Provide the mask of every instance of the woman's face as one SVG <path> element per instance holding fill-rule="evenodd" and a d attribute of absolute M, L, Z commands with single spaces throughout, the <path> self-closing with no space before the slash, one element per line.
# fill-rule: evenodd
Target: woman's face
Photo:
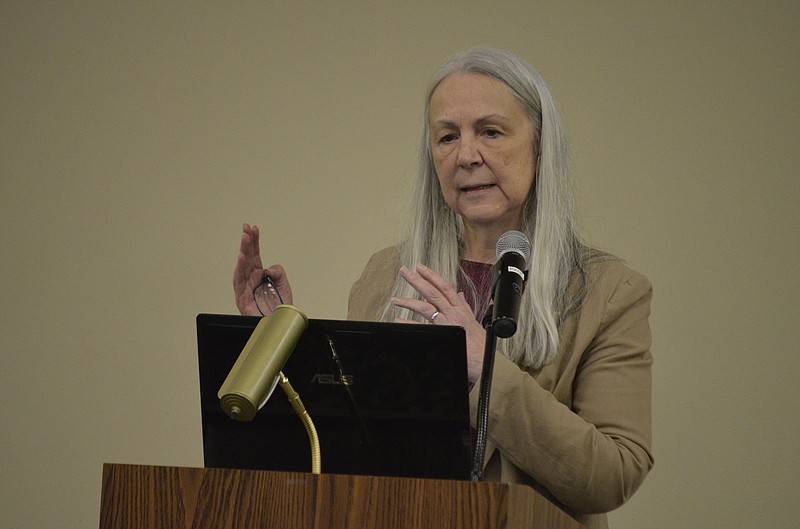
<path fill-rule="evenodd" d="M 428 116 L 431 133 L 431 147 L 435 168 L 446 203 L 461 216 L 468 229 L 488 228 L 495 231 L 521 228 L 522 208 L 534 180 L 536 161 L 533 149 L 533 132 L 531 123 L 521 104 L 507 87 L 492 77 L 480 74 L 456 73 L 445 78 L 434 91 L 431 97 Z"/>

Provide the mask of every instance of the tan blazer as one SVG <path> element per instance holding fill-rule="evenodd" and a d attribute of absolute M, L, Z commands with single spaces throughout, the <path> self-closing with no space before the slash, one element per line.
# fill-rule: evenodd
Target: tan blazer
<path fill-rule="evenodd" d="M 652 289 L 647 279 L 617 259 L 591 264 L 589 268 L 590 289 L 580 311 L 567 319 L 561 330 L 561 345 L 558 357 L 539 371 L 526 371 L 501 354 L 496 356 L 489 410 L 488 438 L 483 479 L 529 485 L 552 499 L 589 528 L 608 528 L 606 513 L 623 504 L 637 489 L 653 465 L 651 450 L 651 335 L 648 321 Z M 356 320 L 378 320 L 400 267 L 398 248 L 391 247 L 374 254 L 350 292 L 348 318 Z M 477 384 L 470 393 L 470 410 L 474 427 L 479 389 Z"/>

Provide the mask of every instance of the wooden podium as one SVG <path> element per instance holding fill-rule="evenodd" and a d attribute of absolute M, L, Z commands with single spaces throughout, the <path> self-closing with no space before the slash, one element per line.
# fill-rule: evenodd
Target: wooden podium
<path fill-rule="evenodd" d="M 497 483 L 398 478 L 217 469 L 105 464 L 103 470 L 100 529 L 136 528 L 165 529 L 190 528 L 381 529 L 419 528 L 432 529 L 498 529 L 502 528 L 569 529 L 582 527 L 577 521 L 529 487 Z"/>

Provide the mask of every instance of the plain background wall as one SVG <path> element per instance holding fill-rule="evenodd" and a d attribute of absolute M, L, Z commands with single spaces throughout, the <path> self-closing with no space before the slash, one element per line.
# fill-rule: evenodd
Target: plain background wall
<path fill-rule="evenodd" d="M 610 516 L 614 528 L 796 528 L 798 519 L 800 410 L 799 240 L 800 158 L 800 4 L 793 0 L 770 2 L 517 1 L 513 2 L 1 2 L 0 7 L 0 225 L 2 294 L 0 298 L 0 527 L 97 527 L 102 462 L 202 466 L 194 317 L 199 312 L 235 313 L 231 281 L 242 221 L 261 225 L 265 260 L 288 266 L 299 306 L 315 318 L 344 318 L 347 292 L 372 252 L 393 242 L 415 164 L 425 85 L 437 66 L 457 50 L 477 44 L 512 49 L 538 67 L 557 97 L 570 134 L 583 231 L 590 242 L 620 255 L 653 282 L 655 468 L 633 500 Z"/>

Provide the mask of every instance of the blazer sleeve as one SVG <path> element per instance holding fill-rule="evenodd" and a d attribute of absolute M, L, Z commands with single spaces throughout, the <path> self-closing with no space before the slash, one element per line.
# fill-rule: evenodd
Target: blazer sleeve
<path fill-rule="evenodd" d="M 503 457 L 546 488 L 556 499 L 568 507 L 582 513 L 599 513 L 611 511 L 626 501 L 640 485 L 653 464 L 651 449 L 651 337 L 648 319 L 652 289 L 646 278 L 621 264 L 599 278 L 587 297 L 577 319 L 576 332 L 568 347 L 574 347 L 565 366 L 560 367 L 558 386 L 568 386 L 567 399 L 542 387 L 535 377 L 500 354 L 496 358 L 489 412 L 488 435 Z M 472 410 L 477 406 L 477 390 L 473 389 L 470 396 Z"/>
<path fill-rule="evenodd" d="M 394 281 L 397 276 L 399 268 L 399 248 L 394 246 L 383 249 L 371 256 L 360 277 L 351 287 L 348 304 L 348 319 L 360 321 L 379 321 L 384 308 L 388 300 Z"/>

